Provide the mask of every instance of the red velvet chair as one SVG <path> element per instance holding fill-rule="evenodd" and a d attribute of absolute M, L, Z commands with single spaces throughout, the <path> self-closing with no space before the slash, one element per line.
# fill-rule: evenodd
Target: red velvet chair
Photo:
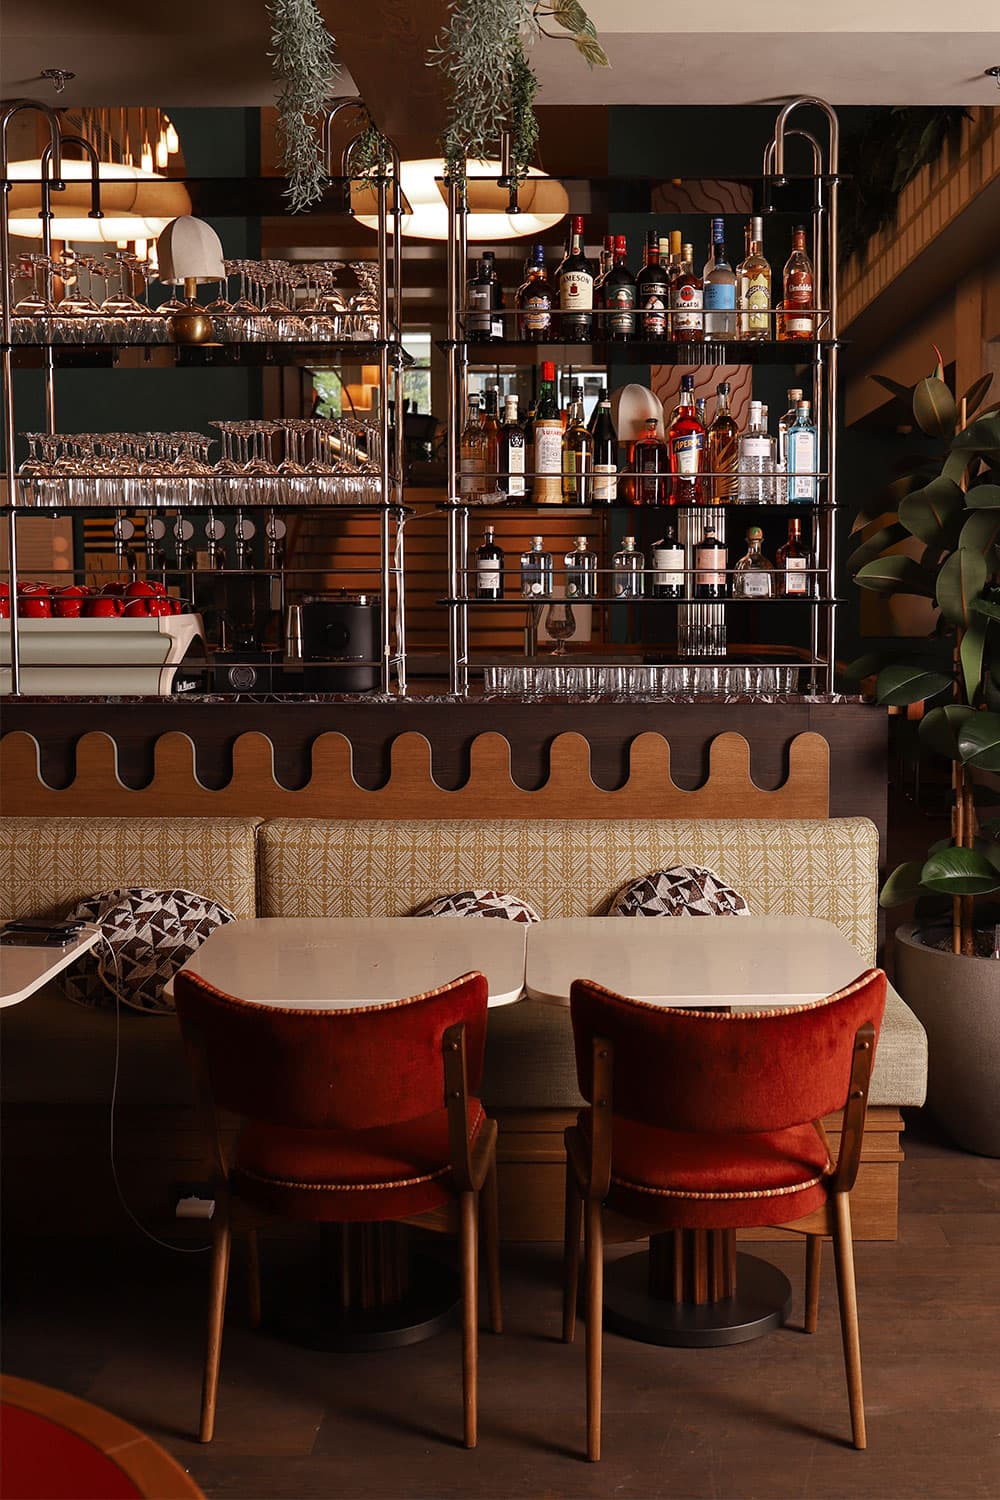
<path fill-rule="evenodd" d="M 885 1002 L 885 975 L 870 969 L 845 989 L 822 1001 L 800 1007 L 732 1013 L 658 1008 L 616 994 L 587 980 L 574 981 L 570 997 L 579 1086 L 588 1106 L 566 1133 L 567 1159 L 564 1339 L 574 1339 L 581 1215 L 585 1228 L 588 1458 L 600 1458 L 604 1206 L 627 1219 L 635 1231 L 680 1241 L 682 1231 L 700 1231 L 692 1238 L 703 1247 L 701 1279 L 712 1278 L 718 1297 L 731 1293 L 735 1229 L 777 1225 L 807 1234 L 806 1332 L 816 1331 L 822 1236 L 833 1238 L 854 1446 L 866 1445 L 849 1195 L 858 1171 L 872 1062 Z M 830 1158 L 821 1117 L 844 1109 L 840 1149 L 835 1164 Z M 715 1233 L 713 1255 L 705 1248 Z"/>
<path fill-rule="evenodd" d="M 469 973 L 436 990 L 390 1003 L 335 1010 L 292 1009 L 243 1002 L 182 971 L 175 978 L 175 1000 L 210 1138 L 216 1169 L 210 1304 L 200 1430 L 203 1443 L 213 1436 L 233 1212 L 237 1200 L 251 1209 L 251 1219 L 268 1214 L 299 1220 L 373 1225 L 396 1220 L 438 1230 L 460 1229 L 462 1270 L 464 1435 L 467 1448 L 477 1442 L 477 1268 L 479 1195 L 483 1189 L 491 1323 L 497 1333 L 501 1327 L 496 1190 L 496 1123 L 486 1118 L 478 1097 L 486 1033 L 488 983 L 481 973 Z M 219 1110 L 240 1116 L 240 1133 L 231 1157 L 221 1145 Z M 260 1305 L 255 1230 L 251 1229 L 251 1321 L 259 1321 Z"/>

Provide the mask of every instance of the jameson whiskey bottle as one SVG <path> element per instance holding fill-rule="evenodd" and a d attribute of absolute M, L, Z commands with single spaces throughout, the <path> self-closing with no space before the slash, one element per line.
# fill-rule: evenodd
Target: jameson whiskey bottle
<path fill-rule="evenodd" d="M 739 429 L 729 407 L 730 383 L 725 381 L 717 385 L 715 410 L 712 423 L 708 430 L 707 445 L 708 468 L 710 472 L 707 485 L 713 503 L 720 504 L 736 501 L 738 486 L 738 459 Z"/>
<path fill-rule="evenodd" d="M 545 361 L 542 366 L 542 380 L 533 420 L 534 472 L 532 499 L 539 504 L 560 504 L 562 500 L 562 453 L 563 427 L 555 395 L 555 366 L 553 361 Z"/>
<path fill-rule="evenodd" d="M 498 600 L 503 598 L 503 578 L 504 554 L 495 541 L 495 527 L 486 525 L 483 534 L 483 539 L 475 554 L 476 598 Z"/>
<path fill-rule="evenodd" d="M 557 271 L 561 335 L 567 342 L 588 342 L 592 339 L 594 277 L 592 264 L 587 258 L 584 251 L 583 218 L 578 216 L 572 219 L 569 252 Z"/>

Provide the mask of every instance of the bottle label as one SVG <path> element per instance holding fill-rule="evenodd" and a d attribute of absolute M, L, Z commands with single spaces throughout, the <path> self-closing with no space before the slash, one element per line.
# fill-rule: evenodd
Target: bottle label
<path fill-rule="evenodd" d="M 490 285 L 473 283 L 468 289 L 467 306 L 467 331 L 479 333 L 490 333 L 490 316 L 492 296 Z"/>
<path fill-rule="evenodd" d="M 526 488 L 525 481 L 525 449 L 522 437 L 520 442 L 509 441 L 506 457 L 507 475 L 505 480 L 501 481 L 506 493 L 512 496 L 516 495 L 523 496 Z"/>
<path fill-rule="evenodd" d="M 595 464 L 593 482 L 593 496 L 596 503 L 612 504 L 617 496 L 617 469 L 615 465 Z"/>
<path fill-rule="evenodd" d="M 710 282 L 704 287 L 703 300 L 703 307 L 710 310 L 734 310 L 736 305 L 736 292 L 735 283 L 717 282 Z"/>
<path fill-rule="evenodd" d="M 655 338 L 665 336 L 667 329 L 668 286 L 664 284 L 647 287 L 642 294 L 641 305 L 643 312 L 643 328 L 646 336 Z"/>
<path fill-rule="evenodd" d="M 559 288 L 561 309 L 568 312 L 580 312 L 591 311 L 593 304 L 593 276 L 588 273 L 572 271 L 562 274 Z"/>
<path fill-rule="evenodd" d="M 806 595 L 808 586 L 807 570 L 807 558 L 789 558 L 785 560 L 784 570 L 785 574 L 784 582 L 786 595 Z"/>
<path fill-rule="evenodd" d="M 533 561 L 530 565 L 522 565 L 522 595 L 526 597 L 542 596 L 546 591 L 546 583 L 545 576 L 539 564 Z"/>
<path fill-rule="evenodd" d="M 532 296 L 526 299 L 522 311 L 522 326 L 526 332 L 537 333 L 545 333 L 551 330 L 551 298 L 547 295 L 542 296 Z"/>
<path fill-rule="evenodd" d="M 769 322 L 770 285 L 767 276 L 761 273 L 746 281 L 744 298 L 745 325 L 748 332 L 766 334 L 769 330 Z"/>
<path fill-rule="evenodd" d="M 676 546 L 653 548 L 654 579 L 654 587 L 662 587 L 669 586 L 682 593 L 685 560 L 684 549 Z"/>
<path fill-rule="evenodd" d="M 535 473 L 540 476 L 560 476 L 562 467 L 562 455 L 563 433 L 561 421 L 543 419 L 536 422 L 534 427 L 535 443 Z"/>
<path fill-rule="evenodd" d="M 479 589 L 493 593 L 500 593 L 501 573 L 501 565 L 498 559 L 491 558 L 487 559 L 480 559 L 477 564 L 477 581 Z"/>
<path fill-rule="evenodd" d="M 756 570 L 748 571 L 742 574 L 739 581 L 740 585 L 740 591 L 744 597 L 769 597 L 771 592 L 771 583 L 770 576 L 765 572 Z"/>
<path fill-rule="evenodd" d="M 699 546 L 696 550 L 696 583 L 697 587 L 710 586 L 725 587 L 726 551 L 724 547 L 712 546 Z"/>
<path fill-rule="evenodd" d="M 460 463 L 460 494 L 465 495 L 474 495 L 482 492 L 484 488 L 484 465 L 481 458 L 463 457 Z"/>
<path fill-rule="evenodd" d="M 771 458 L 771 443 L 768 435 L 750 435 L 744 434 L 740 441 L 740 455 L 742 459 L 753 459 L 762 460 Z"/>
<path fill-rule="evenodd" d="M 813 332 L 813 316 L 793 316 L 793 310 L 812 307 L 814 292 L 812 278 L 799 275 L 786 280 L 784 291 L 784 325 L 786 334 L 795 334 L 811 336 Z"/>
<path fill-rule="evenodd" d="M 682 285 L 676 289 L 674 299 L 673 324 L 674 331 L 702 331 L 703 323 L 701 310 L 703 306 L 703 291 L 694 285 Z"/>
<path fill-rule="evenodd" d="M 695 432 L 675 437 L 672 442 L 673 472 L 678 475 L 689 478 L 695 477 L 701 472 L 701 462 L 704 445 L 704 433 Z"/>
<path fill-rule="evenodd" d="M 607 319 L 607 328 L 610 333 L 630 337 L 635 331 L 635 320 L 634 311 L 635 301 L 633 289 L 628 284 L 613 289 L 608 303 L 609 315 Z"/>
<path fill-rule="evenodd" d="M 815 468 L 816 446 L 814 433 L 808 430 L 802 431 L 791 429 L 788 441 L 788 499 L 793 500 L 815 500 L 817 480 L 813 475 Z"/>
<path fill-rule="evenodd" d="M 502 318 L 494 314 L 489 321 L 489 330 L 492 339 L 503 339 L 504 335 L 504 327 Z"/>

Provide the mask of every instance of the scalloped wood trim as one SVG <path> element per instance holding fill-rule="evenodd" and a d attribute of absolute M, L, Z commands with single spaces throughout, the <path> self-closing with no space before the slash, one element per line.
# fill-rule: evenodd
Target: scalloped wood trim
<path fill-rule="evenodd" d="M 275 781 L 272 744 L 264 733 L 243 733 L 233 744 L 233 778 L 218 791 L 204 787 L 196 778 L 194 745 L 189 736 L 172 730 L 155 741 L 153 780 L 140 790 L 125 787 L 118 776 L 116 743 L 105 733 L 91 731 L 77 742 L 75 779 L 64 789 L 50 788 L 41 777 L 38 746 L 32 735 L 16 730 L 0 740 L 0 775 L 5 813 L 22 815 L 163 816 L 199 815 L 337 818 L 476 818 L 482 816 L 518 818 L 828 818 L 830 748 L 821 734 L 802 732 L 790 742 L 788 779 L 771 792 L 758 787 L 750 776 L 750 746 L 742 735 L 725 731 L 710 742 L 708 779 L 695 790 L 680 789 L 670 777 L 670 744 L 655 731 L 637 735 L 629 749 L 630 776 L 620 789 L 606 792 L 591 781 L 589 742 L 579 733 L 562 733 L 551 742 L 549 778 L 539 790 L 526 791 L 512 780 L 510 747 L 504 735 L 487 731 L 471 743 L 469 780 L 458 790 L 444 790 L 432 779 L 430 742 L 420 733 L 403 732 L 391 744 L 389 781 L 374 792 L 359 786 L 352 775 L 352 745 L 341 733 L 324 733 L 313 743 L 311 781 L 296 791 Z"/>

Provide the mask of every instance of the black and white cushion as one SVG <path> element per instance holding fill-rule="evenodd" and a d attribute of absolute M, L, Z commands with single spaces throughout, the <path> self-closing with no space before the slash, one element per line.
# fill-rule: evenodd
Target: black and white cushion
<path fill-rule="evenodd" d="M 750 912 L 746 899 L 706 866 L 673 866 L 642 877 L 620 890 L 611 904 L 609 916 L 749 916 Z"/>
<path fill-rule="evenodd" d="M 540 920 L 538 913 L 526 902 L 507 893 L 489 890 L 470 890 L 449 894 L 426 901 L 416 908 L 412 914 L 416 917 L 426 917 L 452 915 L 479 918 L 498 918 L 524 923 L 534 923 Z"/>
<path fill-rule="evenodd" d="M 67 916 L 100 926 L 103 941 L 63 976 L 63 991 L 77 1003 L 93 1006 L 110 1004 L 115 997 L 130 1008 L 151 1013 L 172 1012 L 172 1002 L 163 995 L 164 985 L 218 926 L 237 920 L 232 912 L 208 898 L 185 890 L 154 891 L 139 887 L 99 893 L 78 903 Z"/>

